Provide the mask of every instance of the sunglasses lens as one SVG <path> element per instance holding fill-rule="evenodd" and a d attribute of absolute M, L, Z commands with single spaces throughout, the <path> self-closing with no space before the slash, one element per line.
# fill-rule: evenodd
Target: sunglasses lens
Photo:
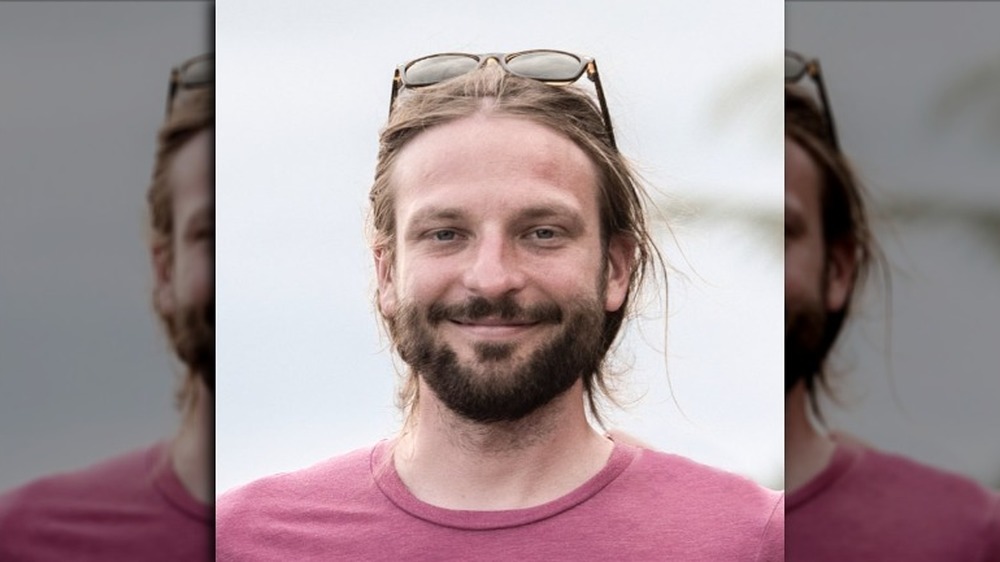
<path fill-rule="evenodd" d="M 584 66 L 582 60 L 571 54 L 552 51 L 536 51 L 523 53 L 514 55 L 506 61 L 507 66 L 512 73 L 519 76 L 542 81 L 571 82 L 579 78 L 583 71 Z"/>
<path fill-rule="evenodd" d="M 479 63 L 477 59 L 466 55 L 436 55 L 413 62 L 405 70 L 404 80 L 409 87 L 417 87 L 435 84 L 470 72 L 478 67 Z"/>
<path fill-rule="evenodd" d="M 212 83 L 214 80 L 214 58 L 201 58 L 193 61 L 183 67 L 181 71 L 181 81 L 183 85 L 188 87 L 199 86 Z"/>
<path fill-rule="evenodd" d="M 785 78 L 786 82 L 797 81 L 806 73 L 807 67 L 806 61 L 803 59 L 786 53 L 785 58 Z"/>

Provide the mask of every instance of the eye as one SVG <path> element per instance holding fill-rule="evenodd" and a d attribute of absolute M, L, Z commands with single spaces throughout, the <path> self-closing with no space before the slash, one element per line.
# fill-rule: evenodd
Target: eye
<path fill-rule="evenodd" d="M 432 233 L 433 239 L 437 241 L 452 241 L 456 239 L 457 233 L 453 230 L 439 230 Z"/>
<path fill-rule="evenodd" d="M 189 239 L 199 242 L 204 241 L 214 241 L 214 226 L 212 225 L 196 226 L 188 235 Z"/>
<path fill-rule="evenodd" d="M 556 238 L 556 233 L 554 229 L 548 228 L 539 228 L 532 231 L 532 235 L 537 239 L 542 240 L 548 240 Z"/>

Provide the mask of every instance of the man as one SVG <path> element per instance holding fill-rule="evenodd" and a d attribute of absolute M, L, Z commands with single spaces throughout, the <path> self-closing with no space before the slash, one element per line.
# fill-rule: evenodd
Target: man
<path fill-rule="evenodd" d="M 382 133 L 371 203 L 371 236 L 377 276 L 376 304 L 398 354 L 409 366 L 398 396 L 407 416 L 398 438 L 296 472 L 263 479 L 221 496 L 217 513 L 217 560 L 280 560 L 781 560 L 783 512 L 781 496 L 744 479 L 676 457 L 615 442 L 592 428 L 586 416 L 610 385 L 605 361 L 655 251 L 645 225 L 641 188 L 616 148 L 594 61 L 559 51 L 533 51 L 503 56 L 433 55 L 401 67 L 394 84 L 389 123 Z M 600 104 L 570 85 L 585 72 L 595 83 Z"/>
<path fill-rule="evenodd" d="M 809 561 L 842 560 L 975 561 L 1000 559 L 1000 498 L 970 481 L 864 445 L 855 439 L 819 428 L 818 392 L 826 386 L 826 360 L 849 314 L 855 287 L 878 253 L 868 223 L 862 189 L 840 149 L 816 61 L 808 62 L 792 52 L 786 63 L 786 78 L 797 82 L 807 70 L 817 81 L 824 106 L 819 105 L 797 84 L 786 85 L 786 201 L 785 205 L 786 336 L 786 488 L 788 492 L 787 559 Z M 788 76 L 787 69 L 799 70 Z"/>
<path fill-rule="evenodd" d="M 0 497 L 0 560 L 149 561 L 212 560 L 212 456 L 214 365 L 214 193 L 211 167 L 214 114 L 210 56 L 203 55 L 174 70 L 166 119 L 160 131 L 155 166 L 148 198 L 152 229 L 151 251 L 155 273 L 153 304 L 186 371 L 177 397 L 183 416 L 174 438 L 78 471 L 41 478 Z"/>

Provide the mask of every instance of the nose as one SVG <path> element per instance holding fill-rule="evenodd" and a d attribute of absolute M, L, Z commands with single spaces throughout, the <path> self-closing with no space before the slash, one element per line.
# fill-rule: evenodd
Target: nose
<path fill-rule="evenodd" d="M 464 285 L 470 292 L 485 298 L 496 299 L 521 290 L 525 283 L 525 275 L 518 258 L 515 245 L 501 236 L 483 236 L 472 250 L 473 254 L 464 276 Z"/>

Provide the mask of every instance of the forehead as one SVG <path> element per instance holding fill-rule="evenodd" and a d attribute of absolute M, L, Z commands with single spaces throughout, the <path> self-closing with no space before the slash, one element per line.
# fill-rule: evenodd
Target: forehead
<path fill-rule="evenodd" d="M 180 220 L 185 215 L 210 205 L 212 201 L 213 189 L 212 167 L 213 155 L 213 131 L 203 130 L 185 142 L 180 148 L 169 165 L 168 180 L 172 195 L 174 210 Z"/>
<path fill-rule="evenodd" d="M 429 129 L 412 139 L 401 151 L 392 170 L 392 178 L 398 210 L 407 204 L 424 203 L 441 205 L 462 202 L 484 206 L 509 200 L 505 194 L 525 201 L 572 200 L 587 207 L 597 202 L 596 167 L 587 154 L 569 138 L 548 127 L 524 118 L 479 113 Z"/>

